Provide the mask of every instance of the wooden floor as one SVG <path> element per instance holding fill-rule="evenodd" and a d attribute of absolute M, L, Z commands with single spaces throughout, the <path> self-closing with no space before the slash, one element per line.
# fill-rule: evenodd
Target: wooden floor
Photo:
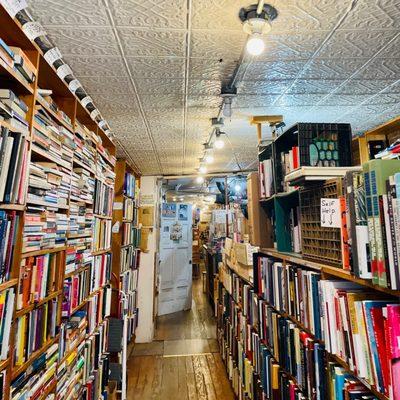
<path fill-rule="evenodd" d="M 196 280 L 193 286 L 193 305 L 191 310 L 164 316 L 158 318 L 154 343 L 147 344 L 136 344 L 133 354 L 128 363 L 128 390 L 127 399 L 132 400 L 148 400 L 152 399 L 175 400 L 234 400 L 234 395 L 225 371 L 225 367 L 218 351 L 215 322 L 212 311 L 202 291 L 201 280 Z"/>

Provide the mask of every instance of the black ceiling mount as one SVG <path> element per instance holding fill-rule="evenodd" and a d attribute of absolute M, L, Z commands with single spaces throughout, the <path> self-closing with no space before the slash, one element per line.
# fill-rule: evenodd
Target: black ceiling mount
<path fill-rule="evenodd" d="M 260 18 L 264 19 L 268 21 L 271 21 L 277 18 L 278 14 L 277 10 L 272 6 L 268 4 L 264 4 L 261 14 L 257 14 L 257 11 L 258 5 L 256 4 L 250 6 L 241 8 L 239 12 L 239 17 L 242 22 L 244 22 L 249 19 L 254 18 Z"/>

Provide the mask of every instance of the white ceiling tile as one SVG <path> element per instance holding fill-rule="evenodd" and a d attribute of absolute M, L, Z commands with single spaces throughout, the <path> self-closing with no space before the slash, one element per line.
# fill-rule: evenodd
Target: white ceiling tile
<path fill-rule="evenodd" d="M 127 59 L 132 76 L 136 79 L 162 79 L 179 78 L 183 79 L 185 68 L 185 60 L 182 58 L 164 57 L 166 58 L 129 58 Z"/>
<path fill-rule="evenodd" d="M 362 67 L 368 60 L 368 58 L 346 58 L 336 57 L 338 58 L 318 59 L 314 59 L 308 63 L 299 76 L 304 79 L 331 79 L 342 80 L 348 78 Z"/>
<path fill-rule="evenodd" d="M 120 57 L 121 56 L 93 56 L 82 55 L 78 56 L 71 57 L 73 68 L 74 74 L 78 77 L 99 77 L 103 79 L 106 77 L 124 77 L 128 76 L 124 65 Z"/>
<path fill-rule="evenodd" d="M 186 0 L 159 0 L 155 1 L 151 0 L 110 0 L 111 11 L 115 20 L 116 25 L 122 26 L 137 27 L 171 29 L 184 29 L 186 25 L 186 15 L 187 9 L 186 4 Z"/>
<path fill-rule="evenodd" d="M 267 95 L 280 94 L 282 93 L 292 84 L 293 80 L 288 80 L 284 79 L 282 80 L 257 80 L 253 81 L 247 80 L 239 84 L 238 88 L 241 95 L 259 95 L 263 96 Z"/>
<path fill-rule="evenodd" d="M 369 80 L 380 79 L 384 80 L 393 79 L 400 79 L 400 58 L 376 58 L 367 65 L 367 66 L 360 70 L 354 78 L 357 79 L 365 79 Z"/>
<path fill-rule="evenodd" d="M 135 80 L 139 94 L 144 96 L 148 94 L 154 95 L 163 94 L 161 95 L 175 94 L 179 94 L 183 96 L 184 92 L 184 79 L 164 79 L 160 78 L 154 79 L 143 79 L 139 78 Z"/>

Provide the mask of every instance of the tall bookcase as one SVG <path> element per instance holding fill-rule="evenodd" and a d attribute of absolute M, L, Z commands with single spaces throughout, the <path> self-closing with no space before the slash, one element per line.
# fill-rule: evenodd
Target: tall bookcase
<path fill-rule="evenodd" d="M 135 331 L 138 319 L 137 298 L 138 270 L 140 262 L 140 249 L 141 227 L 138 221 L 138 203 L 140 186 L 140 182 L 139 178 L 126 160 L 122 159 L 118 159 L 116 165 L 115 198 L 113 216 L 113 223 L 114 229 L 112 237 L 112 246 L 113 258 L 112 269 L 114 277 L 114 285 L 125 294 L 127 303 L 128 344 L 134 345 Z"/>
<path fill-rule="evenodd" d="M 115 144 L 92 119 L 88 111 L 70 91 L 67 84 L 58 77 L 56 70 L 47 63 L 37 45 L 26 37 L 19 24 L 0 5 L 0 37 L 7 45 L 21 48 L 37 70 L 35 83 L 29 83 L 0 58 L 0 89 L 9 89 L 27 105 L 26 119 L 30 132 L 26 135 L 27 151 L 25 169 L 27 173 L 21 184 L 24 200 L 18 204 L 0 204 L 0 210 L 17 217 L 19 221 L 16 233 L 9 279 L 0 285 L 0 293 L 12 287 L 16 296 L 10 332 L 9 356 L 0 363 L 0 373 L 5 372 L 3 400 L 11 399 L 11 392 L 35 391 L 35 398 L 44 399 L 52 393 L 58 398 L 76 398 L 86 392 L 88 398 L 98 400 L 107 390 L 108 371 L 107 346 L 107 317 L 110 308 L 111 240 L 112 211 L 114 192 Z M 29 293 L 31 286 L 23 286 L 28 275 L 21 272 L 27 265 L 38 269 L 39 261 L 48 274 L 46 280 L 40 275 L 43 291 L 37 296 Z M 27 233 L 34 224 L 43 224 L 45 234 L 37 233 L 37 242 L 28 242 Z M 48 182 L 42 189 L 32 190 L 34 178 Z M 0 120 L 0 127 L 15 131 L 12 120 Z M 39 88 L 51 90 L 51 96 L 39 95 Z M 52 128 L 38 120 L 38 115 L 51 122 Z M 28 277 L 38 279 L 39 273 L 35 268 Z M 26 328 L 36 318 L 35 328 Z M 25 386 L 20 383 L 23 376 L 27 379 Z"/>
<path fill-rule="evenodd" d="M 268 225 L 268 236 L 276 246 L 261 247 L 254 257 L 254 266 L 245 271 L 233 263 L 229 253 L 224 254 L 219 273 L 218 326 L 217 330 L 221 353 L 238 398 L 260 399 L 265 397 L 274 399 L 299 398 L 333 399 L 342 398 L 370 398 L 385 400 L 396 398 L 391 391 L 397 382 L 394 356 L 396 351 L 400 321 L 400 290 L 391 288 L 395 281 L 378 270 L 377 277 L 367 271 L 367 256 L 364 264 L 360 257 L 361 248 L 369 246 L 376 237 L 359 233 L 364 226 L 360 215 L 354 224 L 354 196 L 364 199 L 365 180 L 371 179 L 371 193 L 376 185 L 373 174 L 390 186 L 392 191 L 383 191 L 383 210 L 389 199 L 396 201 L 394 191 L 397 182 L 393 175 L 400 172 L 399 161 L 372 161 L 360 168 L 350 168 L 346 176 L 305 184 L 288 194 L 276 189 L 275 179 L 282 174 L 272 162 L 272 190 L 267 198 L 260 200 L 259 207 L 267 211 L 274 223 Z M 285 226 L 289 225 L 283 218 L 291 204 L 291 198 L 295 198 L 300 206 L 301 245 L 298 253 L 293 252 Z M 320 206 L 321 198 L 339 198 L 342 219 L 339 227 L 326 227 L 321 225 Z M 398 136 L 398 119 L 378 127 L 376 133 L 385 135 L 392 140 Z M 271 158 L 269 151 L 276 145 L 276 141 L 261 152 L 259 162 Z M 380 225 L 393 227 L 392 216 L 394 211 L 390 211 Z M 350 242 L 346 234 L 352 234 L 356 225 L 358 230 Z M 399 234 L 390 230 L 392 243 Z M 313 247 L 319 251 L 305 251 L 305 245 Z M 353 246 L 352 259 L 348 260 L 349 247 Z M 383 239 L 383 245 L 388 246 L 389 239 Z M 331 256 L 336 247 L 339 255 Z M 361 155 L 368 151 L 357 148 Z M 282 211 L 276 206 L 281 201 Z M 275 165 L 282 161 L 275 158 Z M 346 153 L 351 151 L 346 144 Z M 359 265 L 356 269 L 355 257 Z"/>

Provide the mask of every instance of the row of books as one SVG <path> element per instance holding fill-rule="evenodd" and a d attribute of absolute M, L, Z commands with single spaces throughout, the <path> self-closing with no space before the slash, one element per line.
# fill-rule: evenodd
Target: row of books
<path fill-rule="evenodd" d="M 120 272 L 121 274 L 127 271 L 138 268 L 140 263 L 140 254 L 141 254 L 140 250 L 132 246 L 127 246 L 129 247 L 125 247 L 121 248 L 120 267 Z"/>
<path fill-rule="evenodd" d="M 125 173 L 123 189 L 124 195 L 131 198 L 135 198 L 136 190 L 136 176 L 130 173 Z"/>
<path fill-rule="evenodd" d="M 114 191 L 113 186 L 110 186 L 104 183 L 103 181 L 96 179 L 95 187 L 94 204 L 94 213 L 99 215 L 108 216 L 112 216 L 113 205 L 114 195 Z"/>
<path fill-rule="evenodd" d="M 15 292 L 13 287 L 8 289 L 4 290 L 0 293 L 0 351 L 1 349 L 0 358 L 2 360 L 6 360 L 9 355 L 9 348 L 11 329 L 15 298 Z"/>
<path fill-rule="evenodd" d="M 111 276 L 112 267 L 111 263 L 112 257 L 111 253 L 105 253 L 107 254 L 102 254 L 94 257 L 93 264 L 91 269 L 90 284 L 90 291 L 91 293 L 99 289 L 109 283 Z"/>
<path fill-rule="evenodd" d="M 126 222 L 127 223 L 123 223 L 123 225 L 122 230 L 123 228 L 122 243 L 120 243 L 124 246 L 131 245 L 135 247 L 139 247 L 140 246 L 141 234 L 141 229 L 134 225 L 134 223 Z"/>
<path fill-rule="evenodd" d="M 282 151 L 280 154 L 280 167 L 279 165 L 280 171 L 279 178 L 281 179 L 280 186 L 283 191 L 286 192 L 293 190 L 293 188 L 289 186 L 287 182 L 285 182 L 285 176 L 300 167 L 299 146 L 292 146 L 291 150 Z"/>
<path fill-rule="evenodd" d="M 56 343 L 40 355 L 34 362 L 31 367 L 20 374 L 12 380 L 10 388 L 12 392 L 10 396 L 12 400 L 35 399 L 40 398 L 40 395 L 55 382 L 55 378 L 58 358 L 58 344 Z"/>
<path fill-rule="evenodd" d="M 72 174 L 71 181 L 71 189 L 70 200 L 78 202 L 83 202 L 89 205 L 93 205 L 95 180 L 91 177 L 90 173 L 86 169 L 74 167 Z"/>
<path fill-rule="evenodd" d="M 364 379 L 378 391 L 393 399 L 400 398 L 400 384 L 397 378 L 400 372 L 398 360 L 400 352 L 400 305 L 396 300 L 386 299 L 376 292 L 367 291 L 358 285 L 351 282 L 333 281 L 320 281 L 321 308 L 324 312 L 322 320 L 322 330 L 327 350 L 331 353 L 336 355 L 348 364 L 353 372 Z"/>
<path fill-rule="evenodd" d="M 17 305 L 18 310 L 22 309 L 34 303 L 44 299 L 56 290 L 57 276 L 58 269 L 61 265 L 60 253 L 50 253 L 45 255 L 23 258 L 21 262 L 19 274 Z"/>
<path fill-rule="evenodd" d="M 107 219 L 95 218 L 93 233 L 93 251 L 97 251 L 106 250 L 111 247 L 111 239 L 112 221 Z"/>
<path fill-rule="evenodd" d="M 16 326 L 14 359 L 14 366 L 20 366 L 28 360 L 34 352 L 39 350 L 50 340 L 56 336 L 57 324 L 57 317 L 58 299 L 54 298 L 37 308 L 25 314 L 17 319 Z"/>
<path fill-rule="evenodd" d="M 136 206 L 136 202 L 134 199 L 128 198 L 124 198 L 123 211 L 123 219 L 128 222 L 134 222 L 136 226 L 137 225 L 138 217 L 138 209 Z"/>
<path fill-rule="evenodd" d="M 11 211 L 11 212 L 0 210 L 0 283 L 4 282 L 10 279 L 10 275 L 15 245 L 16 245 L 19 222 L 20 218 L 15 211 Z"/>
<path fill-rule="evenodd" d="M 29 125 L 27 121 L 28 106 L 24 101 L 11 90 L 9 89 L 0 88 L 0 121 L 5 121 L 11 128 L 9 129 L 13 132 L 17 132 L 22 134 L 28 137 L 29 131 Z"/>
<path fill-rule="evenodd" d="M 65 274 L 70 274 L 79 269 L 88 268 L 92 266 L 93 259 L 92 252 L 92 238 L 88 236 L 87 237 L 68 239 L 68 246 L 66 254 L 66 261 Z"/>
<path fill-rule="evenodd" d="M 310 330 L 317 339 L 322 339 L 321 326 L 321 321 L 319 297 L 319 282 L 321 277 L 320 273 L 303 269 L 295 266 L 284 264 L 269 257 L 258 256 L 254 268 L 254 290 L 257 295 L 264 299 L 277 310 L 286 313 L 294 318 L 298 321 L 305 327 Z M 236 281 L 236 285 L 240 284 Z"/>
<path fill-rule="evenodd" d="M 272 158 L 259 162 L 259 169 L 260 191 L 260 198 L 268 198 L 275 194 L 274 175 L 274 170 Z"/>
<path fill-rule="evenodd" d="M 95 133 L 89 130 L 86 126 L 81 124 L 77 120 L 75 127 L 75 137 L 74 139 L 77 150 L 75 154 L 75 158 L 81 163 L 90 171 L 94 173 L 96 165 L 96 153 L 97 155 L 96 143 L 98 139 Z"/>
<path fill-rule="evenodd" d="M 344 268 L 351 269 L 358 276 L 364 279 L 371 279 L 374 284 L 396 290 L 400 290 L 400 265 L 398 260 L 400 253 L 400 230 L 398 224 L 400 217 L 400 172 L 400 160 L 383 160 L 379 159 L 370 161 L 363 165 L 363 172 L 348 172 L 344 180 L 345 194 L 341 199 L 345 203 L 346 219 L 341 231 L 344 242 L 342 246 L 342 255 Z"/>
<path fill-rule="evenodd" d="M 395 330 L 399 325 L 400 305 L 388 300 L 378 302 L 363 300 L 371 297 L 371 293 L 363 293 L 360 287 L 350 282 L 320 280 L 319 274 L 311 272 L 299 267 L 287 266 L 262 256 L 260 261 L 255 267 L 255 288 L 226 267 L 220 268 L 220 287 L 218 313 L 218 335 L 225 356 L 232 364 L 232 370 L 237 369 L 238 389 L 242 388 L 247 396 L 253 399 L 270 398 L 285 399 L 289 398 L 342 399 L 345 392 L 358 397 L 349 398 L 376 398 L 354 377 L 362 378 L 378 391 L 393 399 L 397 399 L 395 381 L 389 378 L 398 374 L 398 366 L 395 361 L 398 335 Z M 370 365 L 370 371 L 388 371 L 389 386 L 379 386 L 379 380 L 373 380 L 355 367 L 361 363 L 366 371 Z M 345 374 L 343 369 L 326 361 L 326 351 L 340 357 L 355 375 Z M 331 387 L 330 383 L 331 377 L 326 372 L 330 367 L 341 379 L 341 386 Z M 365 312 L 368 308 L 368 303 L 375 303 L 376 315 L 386 317 L 373 321 Z M 359 310 L 350 305 L 350 296 L 358 296 Z M 353 364 L 348 357 L 355 357 L 355 353 L 364 359 Z M 369 331 L 363 334 L 361 328 L 369 325 Z M 376 362 L 375 352 L 379 354 L 381 364 Z M 385 332 L 391 338 L 392 342 L 385 341 Z M 357 327 L 357 333 L 351 331 L 350 327 Z M 357 345 L 359 353 L 352 352 Z M 271 392 L 272 388 L 277 389 L 275 393 Z M 346 293 L 347 286 L 352 289 Z"/>
<path fill-rule="evenodd" d="M 90 293 L 90 273 L 92 272 L 87 269 L 82 271 L 71 277 L 66 278 L 64 282 L 63 296 L 62 313 L 62 317 L 69 317 L 75 310 L 79 306 L 87 299 Z"/>
<path fill-rule="evenodd" d="M 0 61 L 11 69 L 14 70 L 19 77 L 28 84 L 34 83 L 37 77 L 37 69 L 27 55 L 21 48 L 12 46 L 8 46 L 5 41 L 0 38 Z"/>
<path fill-rule="evenodd" d="M 70 202 L 69 207 L 69 219 L 68 234 L 68 238 L 72 238 L 75 236 L 85 236 L 83 235 L 91 236 L 93 228 L 94 216 L 92 208 L 83 203 Z"/>
<path fill-rule="evenodd" d="M 5 127 L 0 127 L 0 203 L 23 204 L 25 200 L 27 160 L 28 150 L 28 144 L 25 133 L 11 131 Z"/>
<path fill-rule="evenodd" d="M 96 172 L 96 176 L 107 185 L 113 186 L 115 179 L 116 175 L 113 170 L 115 163 L 115 157 L 110 155 L 108 151 L 101 145 L 96 146 L 98 150 L 97 157 Z"/>

